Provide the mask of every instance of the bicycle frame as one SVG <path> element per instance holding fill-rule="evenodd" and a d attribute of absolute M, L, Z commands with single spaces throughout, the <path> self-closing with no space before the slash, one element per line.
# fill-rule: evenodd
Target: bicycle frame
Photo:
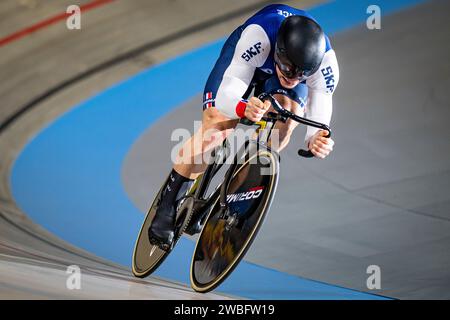
<path fill-rule="evenodd" d="M 255 154 L 265 154 L 276 152 L 271 150 L 268 142 L 271 138 L 272 131 L 277 121 L 285 121 L 289 118 L 295 121 L 316 127 L 331 132 L 328 126 L 300 117 L 286 110 L 270 95 L 266 95 L 271 101 L 276 112 L 270 112 L 258 122 L 254 123 L 246 119 L 242 119 L 241 123 L 245 125 L 258 125 L 256 132 L 256 138 L 246 139 L 242 148 L 232 156 L 233 160 L 226 172 L 223 180 L 209 196 L 207 195 L 208 189 L 213 178 L 230 156 L 227 139 L 224 140 L 223 144 L 214 150 L 212 155 L 214 162 L 208 166 L 205 172 L 195 180 L 194 184 L 186 194 L 183 200 L 179 202 L 177 209 L 176 226 L 175 230 L 176 235 L 171 245 L 163 248 L 150 242 L 147 232 L 156 211 L 159 199 L 161 195 L 161 188 L 151 206 L 140 229 L 133 253 L 132 268 L 134 275 L 141 278 L 149 275 L 163 262 L 183 233 L 191 235 L 201 232 L 207 218 L 209 208 L 219 203 L 219 214 L 216 218 L 229 220 L 227 206 L 227 192 L 233 177 L 242 168 L 238 160 L 243 159 L 245 164 L 251 159 L 255 158 Z M 278 168 L 279 162 L 270 154 L 270 161 Z M 298 155 L 307 156 L 309 151 L 300 150 Z M 269 192 L 269 197 L 273 197 L 274 190 Z M 254 229 L 249 239 L 253 239 Z M 271 199 L 267 198 L 269 207 Z M 264 152 L 259 152 L 261 147 Z M 274 176 L 276 180 L 278 175 Z"/>
<path fill-rule="evenodd" d="M 237 152 L 230 167 L 226 173 L 223 182 L 220 187 L 215 190 L 206 198 L 206 194 L 211 181 L 214 176 L 222 166 L 227 157 L 226 155 L 221 163 L 217 163 L 217 150 L 224 152 L 228 143 L 226 138 L 222 145 L 221 150 L 218 148 L 213 151 L 214 163 L 208 166 L 205 172 L 198 178 L 194 186 L 189 192 L 192 196 L 194 203 L 193 208 L 196 215 L 203 215 L 202 208 L 210 208 L 219 193 L 220 199 L 220 205 L 223 217 L 227 210 L 226 195 L 226 191 L 233 175 L 238 165 L 238 157 L 241 152 Z M 256 140 L 258 144 L 260 143 L 264 144 L 266 149 L 271 149 L 267 144 L 271 136 L 272 131 L 277 121 L 286 122 L 289 118 L 295 121 L 306 125 L 329 131 L 327 138 L 331 136 L 331 129 L 327 125 L 308 119 L 299 116 L 283 108 L 275 98 L 270 94 L 263 94 L 261 99 L 269 99 L 276 113 L 270 112 L 258 122 L 253 122 L 245 118 L 240 120 L 240 123 L 247 125 L 256 125 L 260 126 L 256 130 L 257 137 Z M 299 149 L 298 154 L 303 157 L 310 158 L 314 156 L 310 151 Z M 242 149 L 244 154 L 251 140 L 247 138 Z M 198 208 L 201 211 L 195 212 Z"/>

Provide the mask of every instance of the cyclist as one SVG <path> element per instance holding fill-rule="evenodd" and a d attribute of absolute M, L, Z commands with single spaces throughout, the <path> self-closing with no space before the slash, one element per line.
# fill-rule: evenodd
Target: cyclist
<path fill-rule="evenodd" d="M 336 56 L 329 39 L 311 15 L 304 11 L 286 5 L 274 4 L 265 7 L 251 17 L 228 37 L 217 61 L 208 78 L 204 91 L 202 126 L 184 145 L 164 186 L 154 219 L 148 232 L 151 243 L 169 245 L 173 240 L 177 201 L 184 195 L 194 179 L 206 170 L 207 164 L 194 162 L 199 152 L 204 155 L 222 142 L 233 130 L 241 117 L 254 121 L 259 121 L 267 111 L 273 111 L 268 100 L 261 100 L 258 94 L 265 92 L 273 94 L 283 107 L 297 114 L 322 123 L 329 124 L 332 112 L 332 96 L 339 79 L 339 72 Z M 334 143 L 331 138 L 326 138 L 328 132 L 308 127 L 305 139 L 308 148 L 317 158 L 325 158 L 332 150 Z M 286 146 L 294 129 L 298 123 L 288 119 L 285 123 L 277 121 L 275 129 L 279 130 L 278 152 Z M 215 129 L 215 135 L 206 137 L 205 133 Z M 253 89 L 255 95 L 248 99 Z"/>

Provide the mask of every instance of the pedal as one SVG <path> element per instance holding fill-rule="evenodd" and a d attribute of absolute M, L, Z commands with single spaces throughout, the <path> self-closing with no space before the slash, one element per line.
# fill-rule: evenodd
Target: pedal
<path fill-rule="evenodd" d="M 191 236 L 200 232 L 202 227 L 202 223 L 201 223 L 204 217 L 206 216 L 207 212 L 202 208 L 206 203 L 206 201 L 202 200 L 196 199 L 193 206 L 193 212 L 187 224 L 187 228 L 183 232 Z"/>
<path fill-rule="evenodd" d="M 201 221 L 201 219 L 194 221 L 194 223 L 190 224 L 184 232 L 189 235 L 194 235 L 200 232 L 202 228 Z"/>

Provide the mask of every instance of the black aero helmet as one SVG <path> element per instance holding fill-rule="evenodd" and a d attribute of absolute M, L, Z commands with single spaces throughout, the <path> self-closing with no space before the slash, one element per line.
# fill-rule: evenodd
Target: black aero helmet
<path fill-rule="evenodd" d="M 275 62 L 283 74 L 289 78 L 303 78 L 309 76 L 317 71 L 323 59 L 326 48 L 326 40 L 322 28 L 316 22 L 309 18 L 302 16 L 293 15 L 286 18 L 282 23 L 278 31 L 275 50 Z"/>

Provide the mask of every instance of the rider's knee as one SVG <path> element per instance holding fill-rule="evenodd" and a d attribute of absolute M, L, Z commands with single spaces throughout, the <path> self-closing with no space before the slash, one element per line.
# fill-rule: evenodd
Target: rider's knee
<path fill-rule="evenodd" d="M 289 119 L 284 123 L 279 123 L 277 126 L 278 130 L 280 130 L 279 134 L 281 139 L 289 139 L 292 134 L 294 130 L 298 125 L 298 123 L 290 119 Z M 274 96 L 277 100 L 285 109 L 290 111 L 296 114 L 299 114 L 300 106 L 299 104 L 290 98 L 284 95 L 278 94 Z"/>
<path fill-rule="evenodd" d="M 275 94 L 274 97 L 282 106 L 286 110 L 294 112 L 298 107 L 299 106 L 297 102 L 285 95 L 279 94 Z"/>

